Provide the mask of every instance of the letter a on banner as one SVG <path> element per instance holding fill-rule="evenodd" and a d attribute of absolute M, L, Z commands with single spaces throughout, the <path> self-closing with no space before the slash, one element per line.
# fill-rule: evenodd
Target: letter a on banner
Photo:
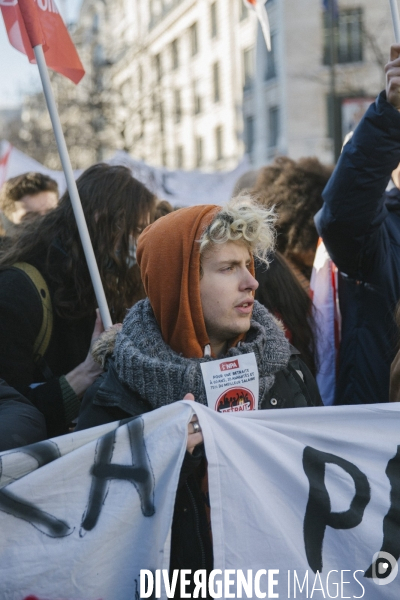
<path fill-rule="evenodd" d="M 37 43 L 43 45 L 46 63 L 48 67 L 70 79 L 76 84 L 81 80 L 85 72 L 77 52 L 59 12 L 54 0 L 36 0 L 33 7 L 36 11 L 40 26 L 38 33 L 39 38 Z M 21 7 L 25 0 L 0 0 L 0 6 L 3 16 L 9 40 L 12 46 L 26 55 L 31 63 L 36 63 L 34 52 L 28 36 L 24 20 L 21 13 Z"/>

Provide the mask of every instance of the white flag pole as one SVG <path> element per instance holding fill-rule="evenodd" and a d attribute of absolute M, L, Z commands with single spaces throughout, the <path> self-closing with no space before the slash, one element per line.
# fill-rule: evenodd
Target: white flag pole
<path fill-rule="evenodd" d="M 33 48 L 41 79 L 45 97 L 53 128 L 70 198 L 83 248 L 90 274 L 104 328 L 110 327 L 112 322 L 105 294 L 85 218 L 75 180 L 66 144 L 52 89 L 42 46 L 38 45 Z"/>
<path fill-rule="evenodd" d="M 400 23 L 398 6 L 397 4 L 397 0 L 390 0 L 390 4 L 392 17 L 393 27 L 394 28 L 395 40 L 397 44 L 400 43 Z"/>

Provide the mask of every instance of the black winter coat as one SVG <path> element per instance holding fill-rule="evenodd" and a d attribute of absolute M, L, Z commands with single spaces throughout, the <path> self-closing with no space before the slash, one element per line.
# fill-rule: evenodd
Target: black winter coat
<path fill-rule="evenodd" d="M 339 286 L 339 298 L 342 317 L 342 335 L 339 353 L 339 368 L 335 404 L 354 404 L 388 402 L 390 365 L 395 355 L 397 332 L 393 317 L 395 306 L 400 297 L 400 192 L 397 188 L 385 193 L 392 172 L 400 162 L 400 113 L 386 101 L 386 93 L 382 92 L 357 127 L 352 138 L 345 146 L 336 168 L 323 193 L 324 205 L 315 218 L 316 226 L 332 259 L 340 271 Z"/>
<path fill-rule="evenodd" d="M 38 367 L 33 351 L 34 343 L 40 330 L 43 317 L 43 307 L 37 291 L 32 282 L 18 269 L 0 269 L 0 377 L 31 401 L 45 417 L 48 437 L 53 437 L 67 432 L 64 408 L 65 395 L 60 384 L 60 376 L 66 374 L 84 361 L 89 350 L 95 319 L 95 314 L 75 320 L 62 318 L 56 314 L 54 307 L 54 296 L 55 290 L 47 276 L 44 257 L 37 257 L 30 261 L 40 272 L 46 281 L 51 297 L 54 317 L 52 334 L 48 348 L 44 356 L 45 370 Z M 63 255 L 59 252 L 54 252 L 53 259 L 62 273 L 63 267 Z M 31 384 L 43 383 L 32 388 Z"/>

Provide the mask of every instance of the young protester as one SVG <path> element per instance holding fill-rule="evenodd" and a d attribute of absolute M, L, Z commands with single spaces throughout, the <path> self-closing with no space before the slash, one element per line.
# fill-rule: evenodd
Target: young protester
<path fill-rule="evenodd" d="M 56 207 L 58 202 L 58 186 L 56 182 L 46 175 L 36 172 L 29 172 L 24 174 L 11 178 L 4 183 L 0 191 L 0 218 L 3 228 L 3 235 L 9 236 L 16 232 L 17 226 L 31 219 L 45 214 L 50 210 Z"/>
<path fill-rule="evenodd" d="M 109 334 L 103 336 L 94 349 L 97 359 L 106 364 L 107 370 L 89 390 L 84 397 L 78 423 L 80 429 L 144 413 L 187 397 L 207 406 L 207 396 L 201 366 L 222 357 L 232 360 L 252 352 L 259 378 L 258 409 L 271 409 L 320 405 L 321 401 L 314 379 L 286 338 L 281 324 L 253 297 L 258 284 L 254 276 L 253 256 L 266 263 L 274 245 L 273 211 L 257 204 L 246 194 L 231 201 L 223 208 L 208 205 L 185 208 L 165 216 L 148 227 L 139 238 L 137 255 L 143 282 L 148 298 L 136 304 L 128 313 L 116 338 L 115 348 Z M 207 518 L 205 464 L 202 459 L 202 434 L 195 416 L 188 427 L 188 452 L 184 461 L 176 500 L 171 543 L 171 569 L 212 569 L 212 549 Z"/>
<path fill-rule="evenodd" d="M 389 398 L 389 371 L 396 351 L 397 337 L 393 314 L 400 292 L 400 194 L 397 168 L 400 162 L 400 45 L 392 45 L 390 61 L 386 66 L 386 89 L 369 108 L 350 139 L 344 147 L 336 168 L 323 194 L 324 205 L 315 218 L 317 228 L 332 259 L 340 271 L 339 284 L 339 299 L 342 321 L 335 404 L 354 404 L 387 402 Z M 385 192 L 393 172 L 393 188 Z"/>
<path fill-rule="evenodd" d="M 103 330 L 100 318 L 96 318 L 96 301 L 69 196 L 67 191 L 57 207 L 38 221 L 24 225 L 12 246 L 0 258 L 0 377 L 22 394 L 45 416 L 48 437 L 66 433 L 69 424 L 78 414 L 80 398 L 102 371 L 89 352 L 92 339 L 97 337 Z M 113 322 L 122 321 L 127 308 L 133 305 L 138 289 L 132 274 L 137 267 L 135 257 L 137 236 L 151 221 L 156 199 L 149 190 L 132 176 L 126 167 L 96 164 L 85 171 L 77 181 L 77 185 Z M 18 433 L 18 418 L 14 425 Z"/>

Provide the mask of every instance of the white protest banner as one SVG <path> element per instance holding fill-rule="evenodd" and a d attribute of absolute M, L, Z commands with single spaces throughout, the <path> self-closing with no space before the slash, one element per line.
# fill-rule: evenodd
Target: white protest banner
<path fill-rule="evenodd" d="M 123 165 L 130 169 L 133 176 L 149 188 L 158 198 L 167 200 L 174 206 L 191 206 L 199 204 L 210 204 L 223 205 L 231 198 L 237 180 L 245 173 L 252 168 L 246 155 L 232 171 L 222 171 L 209 173 L 200 171 L 169 170 L 163 167 L 155 167 L 140 160 L 135 159 L 125 152 L 119 151 L 111 159 L 104 161 L 113 165 Z M 66 186 L 64 172 L 51 170 L 27 155 L 12 146 L 9 156 L 5 178 L 10 178 L 29 171 L 41 172 L 55 179 L 59 185 L 60 194 L 64 193 Z M 0 166 L 2 157 L 6 155 L 10 146 L 5 140 L 0 143 Z M 75 179 L 82 174 L 82 170 L 78 170 L 74 172 Z"/>
<path fill-rule="evenodd" d="M 112 164 L 120 164 L 130 168 L 132 175 L 149 188 L 158 198 L 167 200 L 174 206 L 191 206 L 201 204 L 210 204 L 223 205 L 231 198 L 237 180 L 252 167 L 246 154 L 234 170 L 229 171 L 207 172 L 196 170 L 191 171 L 179 170 L 172 170 L 162 167 L 156 167 L 134 158 L 125 152 L 119 151 L 107 163 Z"/>
<path fill-rule="evenodd" d="M 176 487 L 186 444 L 187 423 L 195 409 L 202 428 L 206 448 L 214 553 L 214 570 L 209 580 L 211 596 L 226 598 L 241 598 L 363 598 L 367 600 L 399 600 L 400 582 L 397 563 L 400 553 L 400 404 L 304 408 L 221 414 L 204 406 L 184 400 L 154 411 L 118 427 L 117 423 L 69 435 L 0 455 L 0 485 L 8 484 L 0 490 L 0 600 L 26 600 L 30 595 L 42 600 L 134 600 L 140 597 L 139 570 L 153 573 L 169 567 L 169 538 Z M 165 586 L 162 582 L 160 597 L 165 598 Z"/>
<path fill-rule="evenodd" d="M 0 600 L 22 600 L 31 596 L 43 600 L 134 600 L 139 587 L 139 569 L 169 569 L 169 536 L 180 469 L 186 447 L 187 423 L 193 414 L 190 406 L 175 403 L 167 408 L 167 417 L 162 409 L 132 420 L 120 426 L 116 423 L 79 432 L 0 454 Z"/>
<path fill-rule="evenodd" d="M 227 595 L 226 574 L 233 580 L 251 569 L 253 580 L 252 597 L 257 598 L 257 585 L 266 598 L 362 598 L 366 600 L 398 600 L 400 596 L 400 575 L 396 575 L 400 549 L 400 404 L 391 404 L 304 408 L 221 414 L 200 406 L 196 410 L 203 432 L 207 458 L 214 554 L 214 569 L 221 571 L 220 579 Z M 229 589 L 237 596 L 235 582 Z"/>
<path fill-rule="evenodd" d="M 215 360 L 201 364 L 201 368 L 207 397 L 208 406 L 214 410 L 222 413 L 229 412 L 240 412 L 258 409 L 259 377 L 257 364 L 254 352 L 242 355 L 236 356 L 227 359 Z"/>

